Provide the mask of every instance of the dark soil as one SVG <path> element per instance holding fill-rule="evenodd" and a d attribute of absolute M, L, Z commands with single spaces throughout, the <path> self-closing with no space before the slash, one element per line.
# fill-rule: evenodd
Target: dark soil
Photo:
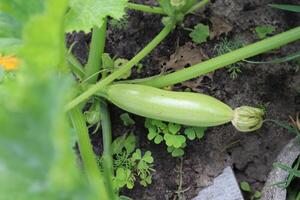
<path fill-rule="evenodd" d="M 281 149 L 293 136 L 285 130 L 271 123 L 265 123 L 261 129 L 255 132 L 247 133 L 241 133 L 236 131 L 231 124 L 208 129 L 204 138 L 199 141 L 190 142 L 186 148 L 182 164 L 183 189 L 190 187 L 184 194 L 185 199 L 192 199 L 203 188 L 211 184 L 214 177 L 220 174 L 226 166 L 232 166 L 236 174 L 238 181 L 248 181 L 254 189 L 261 190 L 269 172 L 272 167 L 272 163 Z M 234 108 L 242 105 L 257 106 L 265 105 L 267 112 L 266 118 L 286 121 L 300 109 L 300 97 L 296 90 L 299 86 L 299 75 L 296 71 L 297 66 L 294 62 L 278 64 L 261 64 L 257 65 L 242 63 L 242 72 L 235 81 L 230 78 L 226 69 L 217 70 L 210 79 L 204 79 L 198 87 L 202 92 L 214 96 L 230 105 Z M 229 39 L 242 38 L 244 42 L 250 43 L 258 40 L 253 31 L 257 25 L 274 25 L 277 33 L 300 25 L 300 15 L 273 9 L 268 7 L 268 3 L 298 3 L 297 0 L 276 1 L 272 0 L 216 0 L 202 12 L 198 15 L 192 15 L 187 17 L 184 22 L 184 26 L 191 28 L 199 22 L 209 24 L 209 17 L 218 16 L 234 27 L 227 36 Z M 135 115 L 136 125 L 134 132 L 139 137 L 139 147 L 144 150 L 150 150 L 154 157 L 156 171 L 153 176 L 153 183 L 145 189 L 137 183 L 133 190 L 124 190 L 123 193 L 135 199 L 152 200 L 176 199 L 179 177 L 179 170 L 181 159 L 172 157 L 167 151 L 164 144 L 156 145 L 146 139 L 147 131 L 144 127 L 144 119 Z M 161 17 L 159 16 L 132 11 L 128 11 L 128 22 L 127 27 L 120 29 L 110 26 L 108 31 L 106 52 L 119 57 L 130 59 L 150 41 L 162 29 Z M 191 41 L 186 30 L 179 26 L 148 56 L 142 62 L 144 67 L 142 73 L 133 73 L 131 78 L 144 77 L 161 73 L 160 61 L 167 59 L 175 52 L 177 48 Z M 68 35 L 68 43 L 77 42 L 72 51 L 82 63 L 86 63 L 90 35 L 78 34 Z M 300 43 L 298 42 L 254 58 L 251 60 L 269 60 L 275 57 L 281 57 L 296 51 Z M 114 137 L 124 134 L 127 130 L 120 121 L 119 115 L 124 112 L 114 106 L 110 105 Z M 219 37 L 213 39 L 202 45 L 195 45 L 195 48 L 201 48 L 209 58 L 216 56 L 214 48 L 225 36 L 224 34 Z M 95 152 L 99 154 L 102 150 L 101 135 L 92 136 Z M 136 0 L 135 2 L 154 5 L 153 0 Z"/>

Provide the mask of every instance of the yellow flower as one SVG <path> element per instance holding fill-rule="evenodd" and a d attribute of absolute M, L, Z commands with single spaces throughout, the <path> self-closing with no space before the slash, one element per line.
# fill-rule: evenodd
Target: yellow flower
<path fill-rule="evenodd" d="M 1 66 L 4 70 L 8 71 L 12 71 L 16 69 L 17 69 L 18 65 L 20 64 L 20 60 L 13 56 L 1 56 L 0 54 L 0 68 Z"/>

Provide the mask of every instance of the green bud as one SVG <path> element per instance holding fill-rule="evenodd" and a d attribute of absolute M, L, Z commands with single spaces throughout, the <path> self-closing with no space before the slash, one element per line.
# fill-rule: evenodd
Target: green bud
<path fill-rule="evenodd" d="M 177 7 L 182 6 L 186 4 L 186 0 L 170 0 L 172 6 Z"/>
<path fill-rule="evenodd" d="M 254 131 L 258 129 L 262 126 L 263 122 L 264 111 L 261 109 L 256 108 L 247 106 L 241 106 L 243 107 L 239 107 L 234 110 L 233 120 L 231 121 L 234 127 L 238 130 L 242 132 L 249 132 Z"/>

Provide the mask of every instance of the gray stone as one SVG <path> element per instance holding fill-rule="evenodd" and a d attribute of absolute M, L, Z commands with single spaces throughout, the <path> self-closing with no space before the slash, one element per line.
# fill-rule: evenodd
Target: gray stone
<path fill-rule="evenodd" d="M 264 187 L 262 191 L 262 195 L 261 200 L 285 200 L 286 198 L 286 190 L 272 184 L 274 184 L 283 181 L 288 177 L 288 173 L 285 171 L 279 168 L 274 168 L 270 173 Z M 300 146 L 299 141 L 295 138 L 285 146 L 281 152 L 278 156 L 275 162 L 279 162 L 286 165 L 291 166 L 300 154 Z"/>
<path fill-rule="evenodd" d="M 220 175 L 213 180 L 213 184 L 210 186 L 200 191 L 197 197 L 193 198 L 193 200 L 244 200 L 238 184 L 236 180 L 235 176 L 231 167 L 226 167 L 221 175 Z"/>

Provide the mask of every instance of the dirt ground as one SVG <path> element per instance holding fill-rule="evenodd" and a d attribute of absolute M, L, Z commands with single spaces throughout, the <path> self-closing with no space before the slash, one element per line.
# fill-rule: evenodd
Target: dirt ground
<path fill-rule="evenodd" d="M 164 144 L 157 145 L 147 140 L 147 130 L 143 127 L 144 119 L 137 116 L 132 116 L 136 122 L 134 133 L 139 137 L 139 147 L 144 150 L 151 150 L 155 160 L 154 167 L 156 171 L 153 176 L 153 183 L 145 189 L 137 183 L 133 190 L 125 190 L 121 192 L 135 199 L 152 200 L 179 199 L 176 195 L 179 182 L 179 175 L 182 174 L 182 189 L 187 189 L 181 199 L 191 199 L 203 188 L 211 184 L 214 177 L 218 176 L 227 165 L 232 167 L 239 181 L 248 181 L 252 187 L 258 190 L 262 189 L 268 174 L 272 167 L 272 163 L 281 149 L 293 136 L 286 131 L 271 123 L 265 123 L 261 129 L 255 132 L 247 133 L 239 133 L 230 124 L 208 129 L 204 138 L 197 141 L 189 142 L 182 160 L 182 169 L 180 173 L 181 158 L 174 158 L 168 153 Z M 180 60 L 181 64 L 188 66 L 198 61 L 218 56 L 215 47 L 226 37 L 229 41 L 238 38 L 245 43 L 250 43 L 258 40 L 254 32 L 255 27 L 261 25 L 272 25 L 276 27 L 276 34 L 300 25 L 300 15 L 273 9 L 268 7 L 268 3 L 300 3 L 296 0 L 216 0 L 198 15 L 189 15 L 183 22 L 184 27 L 191 28 L 200 22 L 212 26 L 211 18 L 222 19 L 222 24 L 231 27 L 217 32 L 215 37 L 204 44 L 198 45 L 192 44 L 187 31 L 182 26 L 178 26 L 149 56 L 142 60 L 143 68 L 141 73 L 134 72 L 131 78 L 144 77 L 157 74 L 166 69 L 165 65 L 170 65 L 174 60 L 174 53 L 178 52 L 181 47 L 189 48 L 193 55 L 184 55 L 191 59 Z M 296 91 L 300 80 L 299 72 L 296 72 L 297 65 L 293 62 L 278 64 L 250 64 L 243 62 L 240 64 L 242 72 L 235 81 L 231 79 L 226 69 L 218 70 L 207 76 L 192 80 L 192 82 L 176 85 L 175 89 L 181 89 L 190 86 L 195 91 L 211 95 L 230 105 L 234 108 L 242 105 L 257 106 L 265 106 L 267 111 L 266 118 L 287 121 L 290 115 L 294 115 L 300 108 L 300 95 Z M 128 25 L 122 29 L 109 26 L 107 39 L 106 52 L 118 57 L 130 59 L 150 41 L 163 27 L 160 16 L 133 11 L 128 11 Z M 83 64 L 87 61 L 88 45 L 90 41 L 90 34 L 79 33 L 66 36 L 69 43 L 76 41 L 73 52 Z M 257 57 L 250 60 L 270 60 L 275 57 L 282 57 L 299 49 L 300 41 Z M 114 137 L 124 134 L 127 130 L 120 121 L 119 116 L 123 111 L 110 104 Z M 102 151 L 101 134 L 92 136 L 95 151 L 98 155 Z M 135 0 L 134 2 L 152 5 L 156 5 L 153 0 Z"/>

